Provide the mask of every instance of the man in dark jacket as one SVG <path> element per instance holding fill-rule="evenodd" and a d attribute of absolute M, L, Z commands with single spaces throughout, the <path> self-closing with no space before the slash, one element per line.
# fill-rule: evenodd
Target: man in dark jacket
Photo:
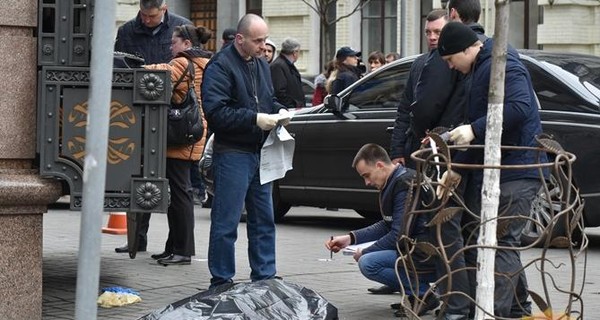
<path fill-rule="evenodd" d="M 410 154 L 419 148 L 421 140 L 427 131 L 439 127 L 445 127 L 451 129 L 463 123 L 466 115 L 467 96 L 465 90 L 470 86 L 470 78 L 455 70 L 451 70 L 440 56 L 438 50 L 431 50 L 428 55 L 420 73 L 414 89 L 414 101 L 410 106 L 410 127 L 405 137 L 406 141 L 401 154 L 395 154 L 396 146 L 402 143 L 404 137 L 398 128 L 403 129 L 407 127 L 406 122 L 402 123 L 402 109 L 399 110 L 392 142 L 392 157 L 404 156 L 407 166 L 414 167 L 414 163 L 410 159 Z M 446 222 L 442 229 L 441 242 L 448 255 L 455 257 L 449 267 L 453 270 L 452 284 L 444 281 L 439 284 L 439 291 L 444 294 L 451 285 L 451 291 L 457 291 L 462 293 L 448 295 L 445 301 L 447 319 L 462 319 L 462 315 L 469 313 L 472 306 L 467 295 L 475 296 L 469 285 L 468 272 L 464 271 L 470 251 L 463 255 L 463 225 L 467 219 L 459 212 Z M 459 15 L 477 31 L 482 40 L 487 38 L 483 33 L 483 28 L 477 24 L 481 10 L 478 0 L 452 0 L 451 17 L 457 19 Z M 447 271 L 446 266 L 440 263 L 437 266 L 439 276 L 443 276 Z M 440 35 L 440 29 L 430 31 L 436 34 L 436 41 Z M 437 228 L 431 228 L 430 233 L 435 234 Z M 439 41 L 435 43 L 438 48 Z"/>
<path fill-rule="evenodd" d="M 410 154 L 420 147 L 420 142 L 425 136 L 426 131 L 438 126 L 451 125 L 457 121 L 462 121 L 461 106 L 449 105 L 450 101 L 458 99 L 465 94 L 455 83 L 461 78 L 460 73 L 451 71 L 439 57 L 436 52 L 438 38 L 442 28 L 447 22 L 448 18 L 445 10 L 434 10 L 426 16 L 425 33 L 428 44 L 429 52 L 416 58 L 412 65 L 403 95 L 399 104 L 391 141 L 390 155 L 394 163 L 401 163 L 410 168 L 415 168 L 415 164 L 410 158 Z M 417 87 L 418 83 L 420 96 L 417 96 Z M 421 77 L 427 81 L 422 83 Z M 425 90 L 432 90 L 430 93 Z"/>
<path fill-rule="evenodd" d="M 171 38 L 175 27 L 188 24 L 192 24 L 191 21 L 178 15 L 168 12 L 165 0 L 141 0 L 138 15 L 133 19 L 127 22 L 118 29 L 115 45 L 115 51 L 119 51 L 137 55 L 145 59 L 145 64 L 153 64 L 169 62 L 172 58 L 172 54 L 170 49 L 171 43 Z"/>
<path fill-rule="evenodd" d="M 279 124 L 286 125 L 290 118 L 286 116 L 287 110 L 275 100 L 268 63 L 262 58 L 269 29 L 263 19 L 253 14 L 247 14 L 239 21 L 236 37 L 232 45 L 226 46 L 214 56 L 206 67 L 202 84 L 202 103 L 209 128 L 214 134 L 213 152 L 214 196 L 212 204 L 208 262 L 212 287 L 232 282 L 235 275 L 235 242 L 237 238 L 237 229 L 244 204 L 247 212 L 248 249 L 250 266 L 252 270 L 250 277 L 252 281 L 274 278 L 276 273 L 275 256 L 275 228 L 271 189 L 271 183 L 261 184 L 259 171 L 260 163 L 260 151 L 269 131 Z"/>
<path fill-rule="evenodd" d="M 423 298 L 429 288 L 429 283 L 436 281 L 435 272 L 435 267 L 431 259 L 427 259 L 419 250 L 412 253 L 412 258 L 417 269 L 408 271 L 399 263 L 400 282 L 396 274 L 396 261 L 399 256 L 396 243 L 401 235 L 405 235 L 419 242 L 430 242 L 429 232 L 426 226 L 426 220 L 424 215 L 416 216 L 411 225 L 406 225 L 405 221 L 410 221 L 404 213 L 408 187 L 415 176 L 415 171 L 404 167 L 400 164 L 393 164 L 384 148 L 375 144 L 366 144 L 357 152 L 352 165 L 364 180 L 366 185 L 380 190 L 380 206 L 383 219 L 367 227 L 353 231 L 348 234 L 334 237 L 325 242 L 326 249 L 336 252 L 350 245 L 367 243 L 374 240 L 373 244 L 363 249 L 357 249 L 354 254 L 354 259 L 358 262 L 361 273 L 369 279 L 383 284 L 395 291 L 403 290 L 414 302 L 416 297 Z M 427 305 L 421 310 L 420 314 L 435 308 L 440 303 L 430 292 L 425 300 Z M 419 279 L 412 277 L 415 271 L 419 271 Z M 410 279 L 406 274 L 411 274 Z M 419 286 L 415 287 L 416 282 Z"/>
<path fill-rule="evenodd" d="M 450 140 L 459 145 L 476 144 L 485 145 L 486 123 L 492 56 L 493 39 L 489 39 L 483 44 L 472 29 L 460 22 L 450 22 L 442 31 L 439 42 L 438 51 L 451 68 L 459 71 L 464 74 L 471 74 L 471 86 L 468 92 L 469 102 L 467 111 L 469 124 L 461 125 L 450 132 Z M 532 147 L 537 145 L 535 137 L 542 132 L 536 99 L 529 73 L 520 60 L 517 51 L 509 46 L 507 50 L 503 116 L 501 144 L 505 146 Z M 495 285 L 494 314 L 501 317 L 521 318 L 531 313 L 531 307 L 528 301 L 527 282 L 518 251 L 513 249 L 497 249 L 495 263 Z M 533 201 L 541 185 L 539 173 L 536 168 L 515 170 L 501 170 L 500 187 L 499 211 L 504 217 L 528 215 Z M 501 165 L 520 165 L 537 163 L 538 153 L 532 150 L 512 150 L 501 152 Z M 498 235 L 498 245 L 503 248 L 520 247 L 520 235 L 525 219 L 513 219 L 505 232 Z M 480 212 L 482 176 L 481 169 L 467 183 L 476 186 L 465 190 L 477 190 L 471 194 L 464 194 L 465 198 L 473 197 L 471 210 L 476 213 Z M 452 162 L 483 164 L 483 149 L 469 149 L 455 155 Z M 458 178 L 458 172 L 445 172 L 440 182 L 444 184 L 445 180 Z M 477 285 L 471 282 L 472 289 Z M 545 155 L 540 160 L 545 162 Z"/>
<path fill-rule="evenodd" d="M 189 20 L 175 14 L 168 12 L 165 0 L 140 0 L 140 10 L 135 18 L 127 22 L 118 29 L 114 50 L 136 55 L 144 59 L 147 65 L 151 64 L 166 63 L 173 58 L 171 50 L 171 40 L 174 28 L 182 25 L 193 24 Z M 144 213 L 139 221 L 140 225 L 138 236 L 138 246 L 137 251 L 141 252 L 146 251 L 147 243 L 147 234 L 149 227 L 150 213 Z M 115 248 L 115 252 L 122 253 L 130 251 L 128 245 Z"/>
<path fill-rule="evenodd" d="M 294 64 L 298 60 L 300 52 L 300 44 L 297 40 L 290 38 L 286 38 L 283 42 L 281 47 L 280 54 L 270 65 L 271 75 L 276 98 L 282 104 L 289 109 L 300 108 L 305 106 L 305 97 L 303 92 L 300 74 Z"/>

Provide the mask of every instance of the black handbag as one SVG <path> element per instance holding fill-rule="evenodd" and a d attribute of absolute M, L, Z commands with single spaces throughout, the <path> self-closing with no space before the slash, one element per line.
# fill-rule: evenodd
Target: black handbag
<path fill-rule="evenodd" d="M 199 141 L 203 137 L 204 128 L 201 116 L 198 101 L 194 89 L 194 79 L 195 73 L 193 63 L 188 57 L 188 66 L 185 72 L 179 78 L 175 84 L 173 90 L 180 84 L 187 73 L 190 73 L 190 84 L 187 92 L 181 103 L 174 103 L 172 100 L 168 110 L 167 146 L 171 147 L 176 146 L 186 146 L 191 145 Z"/>

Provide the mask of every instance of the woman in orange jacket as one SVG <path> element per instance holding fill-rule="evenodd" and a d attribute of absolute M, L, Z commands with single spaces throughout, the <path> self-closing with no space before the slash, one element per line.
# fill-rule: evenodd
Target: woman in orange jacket
<path fill-rule="evenodd" d="M 145 65 L 147 69 L 170 70 L 172 84 L 176 82 L 186 71 L 189 63 L 193 63 L 194 75 L 193 84 L 190 75 L 186 73 L 180 84 L 173 89 L 172 98 L 173 102 L 180 103 L 185 97 L 190 85 L 193 85 L 200 108 L 201 117 L 205 128 L 202 139 L 194 144 L 186 146 L 168 147 L 167 151 L 166 176 L 169 180 L 170 194 L 170 203 L 167 214 L 169 229 L 168 237 L 163 253 L 151 255 L 159 264 L 168 265 L 183 265 L 191 263 L 191 256 L 195 254 L 194 227 L 194 208 L 192 188 L 190 182 L 190 170 L 194 161 L 198 161 L 201 157 L 206 139 L 206 132 L 207 124 L 202 112 L 200 87 L 202 82 L 204 69 L 212 54 L 201 47 L 212 37 L 210 31 L 203 27 L 196 27 L 192 25 L 177 26 L 172 34 L 171 48 L 174 58 L 167 64 Z"/>

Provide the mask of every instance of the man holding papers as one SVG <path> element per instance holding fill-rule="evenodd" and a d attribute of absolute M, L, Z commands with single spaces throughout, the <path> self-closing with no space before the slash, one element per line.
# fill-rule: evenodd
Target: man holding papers
<path fill-rule="evenodd" d="M 413 253 L 413 260 L 419 272 L 419 278 L 408 277 L 400 261 L 396 271 L 396 261 L 399 256 L 396 244 L 400 234 L 406 234 L 405 230 L 409 229 L 409 237 L 418 241 L 429 241 L 429 235 L 426 225 L 425 217 L 417 216 L 410 229 L 404 226 L 404 212 L 407 193 L 411 181 L 415 176 L 415 172 L 398 164 L 393 164 L 386 151 L 381 146 L 374 144 L 366 144 L 359 150 L 354 159 L 352 165 L 364 180 L 366 185 L 377 188 L 380 192 L 379 198 L 382 220 L 362 229 L 352 231 L 348 234 L 333 237 L 325 242 L 326 249 L 337 252 L 351 245 L 361 244 L 374 241 L 372 245 L 365 248 L 358 247 L 353 255 L 359 266 L 361 273 L 369 279 L 381 283 L 390 288 L 389 291 L 394 292 L 402 290 L 408 295 L 411 302 L 415 302 L 415 297 L 423 297 L 429 288 L 429 282 L 435 282 L 433 259 L 424 259 L 417 257 Z M 422 314 L 437 307 L 440 302 L 430 293 L 419 313 Z M 403 313 L 403 309 L 396 313 Z"/>
<path fill-rule="evenodd" d="M 232 282 L 236 272 L 235 245 L 238 234 L 238 227 L 243 205 L 247 211 L 248 260 L 251 268 L 250 279 L 254 281 L 270 279 L 276 276 L 276 242 L 272 195 L 272 187 L 270 183 L 261 184 L 259 168 L 262 147 L 270 131 L 278 125 L 287 125 L 289 121 L 288 111 L 275 99 L 268 64 L 262 57 L 269 32 L 266 22 L 259 16 L 252 14 L 247 14 L 240 19 L 233 43 L 225 47 L 212 58 L 206 67 L 202 84 L 202 105 L 209 127 L 214 133 L 213 152 L 214 196 L 212 204 L 208 259 L 208 265 L 211 276 L 211 288 Z"/>

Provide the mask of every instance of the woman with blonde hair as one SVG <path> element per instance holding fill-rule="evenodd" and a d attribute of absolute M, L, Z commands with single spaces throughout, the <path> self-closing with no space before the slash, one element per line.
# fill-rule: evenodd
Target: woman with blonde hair
<path fill-rule="evenodd" d="M 331 87 L 330 94 L 337 94 L 342 91 L 360 78 L 362 74 L 361 70 L 358 67 L 361 53 L 349 47 L 345 46 L 340 48 L 336 53 L 336 60 L 334 73 L 335 77 L 331 82 Z M 333 74 L 330 79 L 333 77 Z"/>

